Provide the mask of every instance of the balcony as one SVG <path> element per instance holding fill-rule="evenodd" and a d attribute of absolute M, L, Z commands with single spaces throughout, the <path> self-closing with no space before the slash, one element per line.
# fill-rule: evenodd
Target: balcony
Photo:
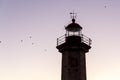
<path fill-rule="evenodd" d="M 92 40 L 86 36 L 82 34 L 76 36 L 79 36 L 81 37 L 81 43 L 84 43 L 89 46 L 91 45 Z M 75 36 L 75 35 L 66 35 L 66 34 L 58 38 L 57 39 L 57 46 L 61 45 L 61 44 L 65 43 L 66 39 L 66 37 L 71 36 Z"/>

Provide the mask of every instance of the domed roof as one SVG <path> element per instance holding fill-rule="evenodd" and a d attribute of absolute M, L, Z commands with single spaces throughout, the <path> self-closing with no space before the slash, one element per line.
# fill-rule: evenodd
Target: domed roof
<path fill-rule="evenodd" d="M 80 31 L 82 28 L 79 24 L 75 23 L 75 19 L 72 19 L 72 23 L 70 24 L 66 27 L 64 28 L 68 31 L 75 32 L 77 31 Z"/>

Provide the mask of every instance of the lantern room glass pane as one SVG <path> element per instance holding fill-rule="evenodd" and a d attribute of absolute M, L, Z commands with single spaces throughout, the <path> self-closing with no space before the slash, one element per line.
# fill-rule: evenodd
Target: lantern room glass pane
<path fill-rule="evenodd" d="M 80 32 L 67 32 L 67 36 L 80 36 Z"/>

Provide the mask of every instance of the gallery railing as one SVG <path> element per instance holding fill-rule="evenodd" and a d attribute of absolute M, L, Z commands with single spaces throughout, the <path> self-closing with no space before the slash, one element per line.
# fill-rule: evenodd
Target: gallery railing
<path fill-rule="evenodd" d="M 84 43 L 88 45 L 89 47 L 91 44 L 92 40 L 86 36 L 82 34 L 76 36 L 80 36 L 81 38 L 81 43 Z M 60 36 L 62 37 L 57 38 L 57 46 L 61 45 L 61 44 L 65 43 L 66 39 L 65 41 L 66 37 L 68 37 L 68 35 L 64 34 L 66 35 Z"/>

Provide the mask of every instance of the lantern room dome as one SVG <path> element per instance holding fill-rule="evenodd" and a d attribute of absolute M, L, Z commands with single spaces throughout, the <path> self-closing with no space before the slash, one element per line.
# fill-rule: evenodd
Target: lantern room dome
<path fill-rule="evenodd" d="M 68 31 L 75 32 L 77 31 L 80 31 L 82 28 L 79 24 L 75 23 L 75 19 L 72 19 L 72 23 L 70 24 L 66 27 L 64 28 Z"/>

